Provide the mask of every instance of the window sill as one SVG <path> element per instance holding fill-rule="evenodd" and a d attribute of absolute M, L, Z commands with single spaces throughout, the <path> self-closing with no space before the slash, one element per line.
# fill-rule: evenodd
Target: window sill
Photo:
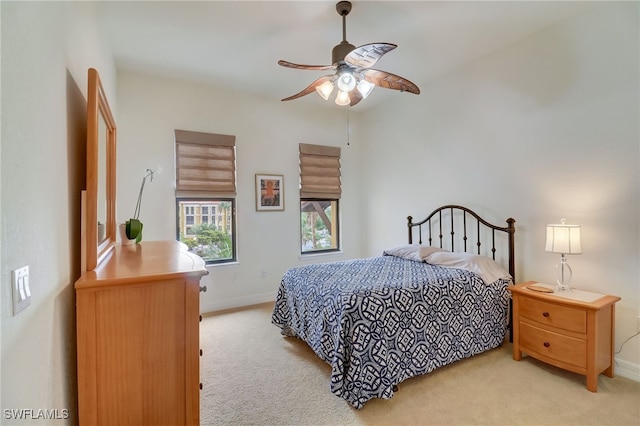
<path fill-rule="evenodd" d="M 344 255 L 344 252 L 340 250 L 341 251 L 324 252 L 318 253 L 314 253 L 300 254 L 299 256 L 299 260 L 309 259 L 316 258 L 334 256 L 340 256 Z"/>
<path fill-rule="evenodd" d="M 239 265 L 240 262 L 236 260 L 236 261 L 231 262 L 219 263 L 214 263 L 208 264 L 204 267 L 207 269 L 212 268 L 218 268 L 228 266 L 234 266 Z"/>

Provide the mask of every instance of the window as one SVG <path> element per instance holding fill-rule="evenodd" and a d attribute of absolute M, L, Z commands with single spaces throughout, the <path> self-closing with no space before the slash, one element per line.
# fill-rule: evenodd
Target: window
<path fill-rule="evenodd" d="M 175 134 L 177 239 L 186 244 L 190 251 L 202 257 L 207 264 L 231 262 L 236 260 L 235 226 L 235 197 L 236 193 L 235 172 L 235 136 L 176 130 Z"/>
<path fill-rule="evenodd" d="M 184 214 L 185 221 L 185 225 L 193 225 L 195 222 L 194 212 L 194 208 L 193 207 L 185 206 L 185 208 L 183 212 Z"/>
<path fill-rule="evenodd" d="M 338 250 L 339 249 L 338 242 L 338 200 L 323 200 L 301 199 L 301 253 Z"/>
<path fill-rule="evenodd" d="M 235 199 L 231 198 L 227 199 L 177 198 L 178 235 L 179 240 L 187 245 L 190 251 L 198 255 L 209 263 L 218 263 L 235 260 L 234 245 L 233 219 L 235 208 Z M 217 209 L 222 213 L 214 218 L 205 213 L 208 209 Z M 195 212 L 195 214 L 190 214 L 186 212 Z"/>
<path fill-rule="evenodd" d="M 305 144 L 299 144 L 300 154 L 300 228 L 301 254 L 313 253 L 339 250 L 339 200 L 341 195 L 340 162 L 340 147 L 335 147 Z"/>

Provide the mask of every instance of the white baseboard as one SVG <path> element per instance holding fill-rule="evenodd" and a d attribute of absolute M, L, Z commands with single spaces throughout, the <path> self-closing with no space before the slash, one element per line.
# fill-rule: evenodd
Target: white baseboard
<path fill-rule="evenodd" d="M 223 310 L 244 307 L 274 301 L 276 296 L 274 293 L 270 292 L 271 293 L 266 293 L 242 297 L 228 299 L 204 304 L 201 308 L 202 313 L 210 313 Z"/>
<path fill-rule="evenodd" d="M 627 378 L 640 383 L 640 365 L 629 362 L 624 360 L 615 359 L 615 367 L 614 371 L 615 375 Z"/>

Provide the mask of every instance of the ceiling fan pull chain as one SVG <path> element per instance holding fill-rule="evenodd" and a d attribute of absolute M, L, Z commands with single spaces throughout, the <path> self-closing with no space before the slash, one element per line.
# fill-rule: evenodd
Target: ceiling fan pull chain
<path fill-rule="evenodd" d="M 347 106 L 347 145 L 350 146 L 350 134 L 351 130 L 350 125 L 350 106 Z"/>

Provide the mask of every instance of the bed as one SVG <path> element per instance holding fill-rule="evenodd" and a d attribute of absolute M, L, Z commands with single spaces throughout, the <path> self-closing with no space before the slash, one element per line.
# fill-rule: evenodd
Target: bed
<path fill-rule="evenodd" d="M 304 340 L 314 352 L 331 366 L 330 390 L 359 410 L 372 398 L 390 399 L 400 383 L 409 378 L 428 373 L 438 368 L 495 348 L 503 344 L 510 325 L 510 297 L 507 288 L 515 275 L 514 249 L 515 219 L 508 218 L 506 226 L 493 225 L 468 208 L 455 205 L 448 205 L 437 208 L 418 223 L 407 217 L 408 240 L 406 244 L 385 250 L 381 256 L 293 267 L 284 274 L 276 297 L 272 321 L 286 335 Z"/>

